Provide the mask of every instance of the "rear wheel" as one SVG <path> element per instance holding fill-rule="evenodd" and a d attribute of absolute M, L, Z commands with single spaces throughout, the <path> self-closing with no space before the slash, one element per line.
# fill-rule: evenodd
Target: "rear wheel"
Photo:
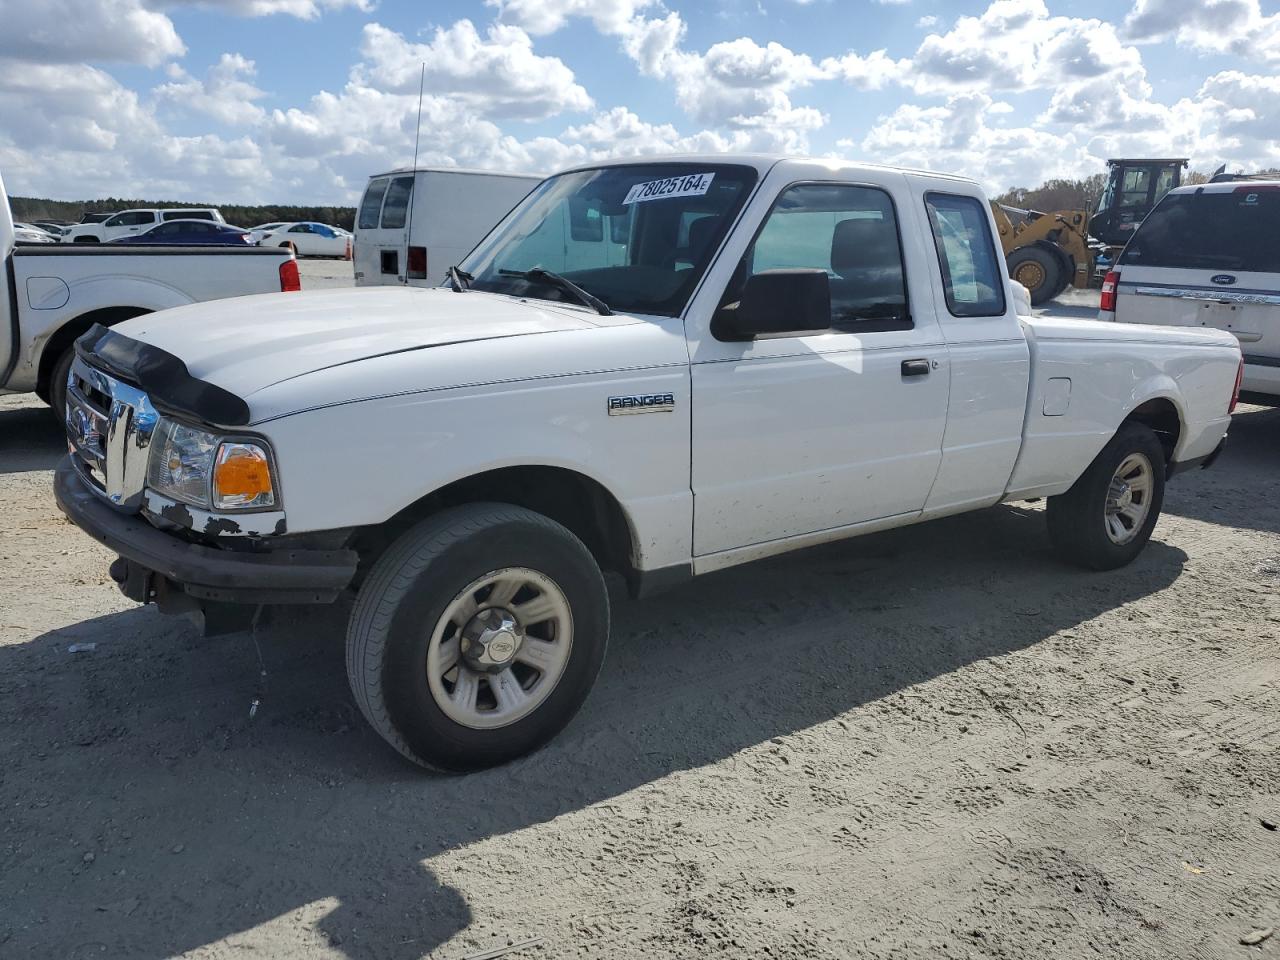
<path fill-rule="evenodd" d="M 67 389 L 69 373 L 75 354 L 75 349 L 73 344 L 65 350 L 59 357 L 51 370 L 48 388 L 48 401 L 59 424 L 65 424 Z"/>
<path fill-rule="evenodd" d="M 1132 421 L 1123 425 L 1067 493 L 1047 499 L 1047 518 L 1050 536 L 1057 550 L 1069 561 L 1096 570 L 1115 569 L 1132 561 L 1147 544 L 1162 509 L 1165 480 L 1164 449 L 1152 429 Z"/>
<path fill-rule="evenodd" d="M 1050 300 L 1061 291 L 1061 270 L 1056 258 L 1047 251 L 1031 245 L 1013 250 L 1007 257 L 1008 272 L 1011 278 L 1023 284 L 1029 291 L 1032 304 L 1037 307 Z"/>
<path fill-rule="evenodd" d="M 421 766 L 452 771 L 473 770 L 504 763 L 542 746 L 567 724 L 583 703 L 601 667 L 609 631 L 609 603 L 602 576 L 588 550 L 570 531 L 540 514 L 505 504 L 473 504 L 444 511 L 409 530 L 375 563 L 353 609 L 347 637 L 347 673 L 357 704 L 377 732 L 403 755 Z"/>

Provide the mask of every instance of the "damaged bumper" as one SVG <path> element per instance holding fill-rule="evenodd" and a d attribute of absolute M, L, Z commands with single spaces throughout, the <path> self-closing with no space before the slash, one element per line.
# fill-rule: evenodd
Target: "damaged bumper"
<path fill-rule="evenodd" d="M 123 514 L 112 509 L 84 484 L 69 457 L 63 459 L 55 471 L 54 490 L 59 509 L 80 529 L 118 554 L 121 560 L 112 565 L 112 575 L 126 595 L 139 602 L 154 602 L 177 609 L 184 607 L 179 598 L 190 598 L 184 606 L 189 609 L 208 603 L 251 604 L 332 603 L 354 578 L 359 558 L 354 550 L 340 549 L 325 550 L 300 548 L 283 543 L 270 552 L 220 548 L 192 542 L 159 530 L 138 515 Z"/>

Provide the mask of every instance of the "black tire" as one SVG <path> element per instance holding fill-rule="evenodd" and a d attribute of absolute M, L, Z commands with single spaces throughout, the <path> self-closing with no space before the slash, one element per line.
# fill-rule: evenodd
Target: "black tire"
<path fill-rule="evenodd" d="M 600 570 L 584 544 L 562 525 L 527 509 L 499 503 L 479 503 L 452 508 L 431 517 L 404 533 L 374 564 L 356 599 L 347 634 L 347 673 L 356 702 L 373 729 L 405 757 L 423 767 L 454 772 L 480 769 L 505 763 L 542 746 L 564 728 L 582 706 L 601 668 L 607 644 L 610 620 L 608 595 Z M 496 729 L 475 729 L 451 719 L 434 700 L 427 678 L 426 657 L 433 629 L 455 597 L 480 576 L 509 567 L 528 567 L 552 579 L 567 599 L 572 616 L 572 644 L 565 669 L 547 696 L 529 715 Z"/>
<path fill-rule="evenodd" d="M 69 346 L 55 363 L 51 371 L 47 389 L 48 401 L 56 418 L 61 426 L 65 423 L 68 374 L 75 355 L 74 346 Z"/>
<path fill-rule="evenodd" d="M 1127 422 L 1122 426 L 1071 488 L 1064 494 L 1047 499 L 1047 518 L 1049 533 L 1054 546 L 1064 558 L 1075 564 L 1094 570 L 1110 570 L 1126 565 L 1136 558 L 1149 540 L 1162 508 L 1166 466 L 1164 449 L 1153 430 L 1139 423 Z M 1151 468 L 1151 488 L 1145 517 L 1133 536 L 1125 543 L 1116 543 L 1107 532 L 1107 500 L 1113 477 L 1127 458 L 1135 454 L 1145 457 Z"/>
<path fill-rule="evenodd" d="M 1025 246 L 1012 251 L 1007 258 L 1007 265 L 1009 276 L 1023 284 L 1029 290 L 1032 306 L 1039 306 L 1053 298 L 1060 291 L 1061 271 L 1058 261 L 1049 251 L 1033 246 Z"/>

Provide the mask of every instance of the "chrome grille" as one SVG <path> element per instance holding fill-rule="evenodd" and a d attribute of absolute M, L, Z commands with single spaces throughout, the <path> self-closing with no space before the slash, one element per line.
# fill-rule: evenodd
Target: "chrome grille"
<path fill-rule="evenodd" d="M 73 363 L 69 375 L 66 412 L 66 427 L 69 447 L 80 474 L 89 486 L 121 511 L 136 512 L 142 504 L 150 442 L 159 416 L 145 393 L 111 377 L 77 358 Z"/>

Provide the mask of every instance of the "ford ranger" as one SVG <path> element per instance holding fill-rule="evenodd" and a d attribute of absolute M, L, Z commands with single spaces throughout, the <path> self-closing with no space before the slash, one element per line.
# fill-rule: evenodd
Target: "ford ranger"
<path fill-rule="evenodd" d="M 97 324 L 109 326 L 138 315 L 200 301 L 299 288 L 299 276 L 293 255 L 288 250 L 240 248 L 53 245 L 17 246 L 7 197 L 0 181 L 0 393 L 35 392 L 63 419 L 67 378 L 75 339 Z"/>
<path fill-rule="evenodd" d="M 532 750 L 556 734 L 581 706 L 602 664 L 611 621 L 603 570 L 619 573 L 636 596 L 756 558 L 1010 501 L 1045 498 L 1051 539 L 1068 560 L 1101 571 L 1131 562 L 1151 537 L 1169 475 L 1213 460 L 1227 432 L 1242 356 L 1230 333 L 1017 316 L 984 192 L 970 179 L 828 160 L 695 156 L 587 165 L 546 179 L 435 287 L 322 291 L 193 305 L 90 331 L 77 342 L 68 388 L 68 457 L 55 472 L 57 502 L 75 524 L 120 555 L 110 572 L 128 597 L 232 628 L 263 604 L 351 602 L 346 665 L 355 700 L 378 734 L 414 763 L 452 771 L 488 767 Z"/>

